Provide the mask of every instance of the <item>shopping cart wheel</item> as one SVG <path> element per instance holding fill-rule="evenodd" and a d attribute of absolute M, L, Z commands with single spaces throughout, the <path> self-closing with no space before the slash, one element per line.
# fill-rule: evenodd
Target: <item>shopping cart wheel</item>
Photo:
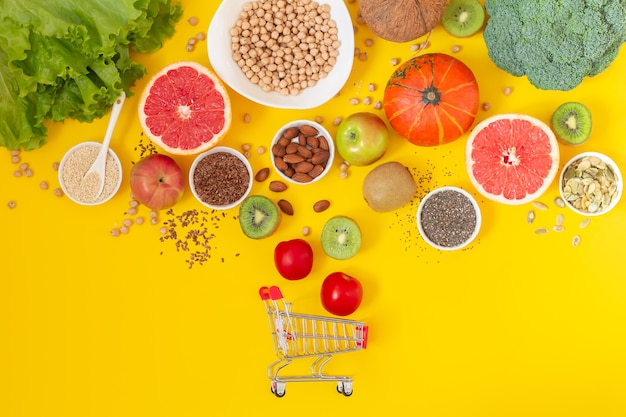
<path fill-rule="evenodd" d="M 285 387 L 285 383 L 283 382 L 277 382 L 273 381 L 271 385 L 271 391 L 276 397 L 280 398 L 284 396 L 286 392 Z"/>
<path fill-rule="evenodd" d="M 352 389 L 352 382 L 347 382 L 339 381 L 337 385 L 337 391 L 345 396 L 351 396 L 353 392 Z"/>

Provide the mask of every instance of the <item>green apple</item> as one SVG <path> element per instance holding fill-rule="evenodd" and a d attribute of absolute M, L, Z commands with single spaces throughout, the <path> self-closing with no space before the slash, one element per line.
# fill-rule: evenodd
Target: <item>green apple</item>
<path fill-rule="evenodd" d="M 343 120 L 338 127 L 335 139 L 336 146 L 338 154 L 346 161 L 352 165 L 359 166 L 364 166 L 372 164 L 383 156 L 388 147 L 390 134 L 387 126 L 383 120 L 376 114 L 369 112 L 359 112 L 350 115 Z"/>

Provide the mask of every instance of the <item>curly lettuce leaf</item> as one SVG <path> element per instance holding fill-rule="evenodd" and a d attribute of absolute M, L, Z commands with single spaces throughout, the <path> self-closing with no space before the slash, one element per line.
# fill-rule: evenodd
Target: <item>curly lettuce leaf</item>
<path fill-rule="evenodd" d="M 0 133 L 0 146 L 13 150 L 17 149 L 32 150 L 45 145 L 47 131 L 45 121 L 62 121 L 68 118 L 89 122 L 104 115 L 122 90 L 132 96 L 130 89 L 145 73 L 145 68 L 131 59 L 131 51 L 150 53 L 161 48 L 165 39 L 173 36 L 175 23 L 182 17 L 181 5 L 170 0 L 48 0 L 44 2 L 37 0 L 0 0 Z"/>

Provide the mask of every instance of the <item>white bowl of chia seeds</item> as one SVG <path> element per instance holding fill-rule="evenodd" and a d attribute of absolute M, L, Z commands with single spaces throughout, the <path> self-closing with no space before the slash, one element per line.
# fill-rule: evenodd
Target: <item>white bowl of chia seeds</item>
<path fill-rule="evenodd" d="M 480 230 L 482 217 L 480 209 L 474 197 L 466 191 L 460 188 L 451 186 L 445 186 L 431 191 L 422 199 L 418 208 L 416 221 L 419 232 L 422 237 L 430 246 L 443 251 L 451 251 L 463 248 L 470 244 L 476 237 Z"/>
<path fill-rule="evenodd" d="M 58 172 L 59 183 L 65 195 L 75 203 L 86 206 L 93 206 L 102 204 L 110 200 L 120 188 L 122 180 L 122 166 L 118 157 L 112 149 L 108 150 L 105 172 L 104 187 L 100 195 L 96 195 L 99 184 L 96 177 L 84 176 L 94 162 L 101 147 L 102 143 L 89 141 L 77 144 L 68 150 L 60 161 Z"/>
<path fill-rule="evenodd" d="M 249 193 L 252 187 L 253 181 L 252 167 L 247 159 L 241 152 L 226 146 L 217 146 L 208 151 L 198 155 L 192 164 L 189 173 L 189 184 L 193 195 L 199 202 L 210 209 L 225 210 L 235 207 L 241 203 Z"/>

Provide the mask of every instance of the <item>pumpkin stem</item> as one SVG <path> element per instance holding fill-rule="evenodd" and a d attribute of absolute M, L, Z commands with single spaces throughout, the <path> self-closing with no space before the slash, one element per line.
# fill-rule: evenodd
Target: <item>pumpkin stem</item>
<path fill-rule="evenodd" d="M 441 98 L 441 94 L 437 88 L 436 88 L 432 82 L 431 85 L 424 89 L 420 93 L 422 97 L 421 101 L 426 105 L 424 106 L 430 105 L 437 106 Z"/>

